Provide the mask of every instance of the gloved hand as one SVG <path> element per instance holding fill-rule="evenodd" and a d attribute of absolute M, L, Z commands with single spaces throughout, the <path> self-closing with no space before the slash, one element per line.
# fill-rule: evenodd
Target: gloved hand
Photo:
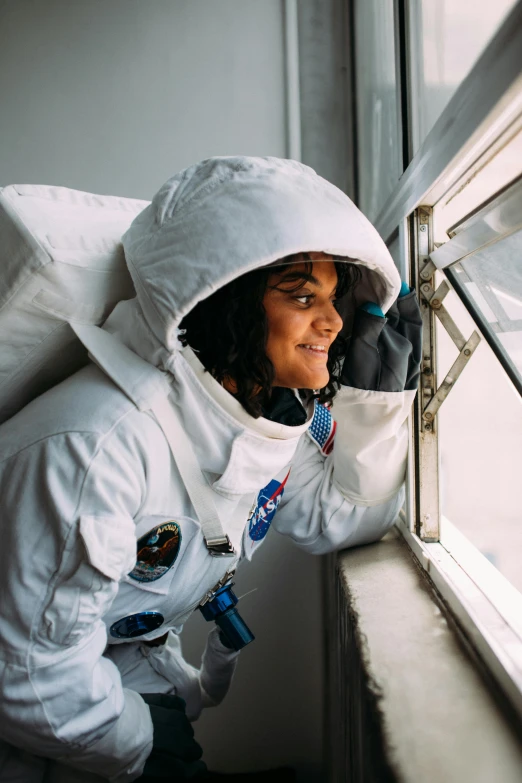
<path fill-rule="evenodd" d="M 161 694 L 140 694 L 149 707 L 153 726 L 153 749 L 146 762 L 142 776 L 138 780 L 151 783 L 159 779 L 175 781 L 189 780 L 206 772 L 206 765 L 200 759 L 202 755 L 202 749 L 194 738 L 194 731 L 185 714 L 185 702 L 180 697 Z"/>
<path fill-rule="evenodd" d="M 422 351 L 422 319 L 415 292 L 409 290 L 408 285 L 403 282 L 399 296 L 385 317 L 377 304 L 368 303 L 357 309 L 341 375 L 341 384 L 355 388 L 386 392 L 399 392 L 416 389 L 419 380 Z"/>

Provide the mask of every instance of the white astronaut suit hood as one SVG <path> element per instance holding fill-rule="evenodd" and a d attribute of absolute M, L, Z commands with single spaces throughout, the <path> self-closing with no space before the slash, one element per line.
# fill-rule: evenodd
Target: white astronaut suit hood
<path fill-rule="evenodd" d="M 401 281 L 389 252 L 375 229 L 344 193 L 303 164 L 287 159 L 238 157 L 214 157 L 187 168 L 167 181 L 122 237 L 125 257 L 136 291 L 135 299 L 117 305 L 104 327 L 138 355 L 170 375 L 175 403 L 202 469 L 215 490 L 228 496 L 256 492 L 290 464 L 301 435 L 309 428 L 314 406 L 308 406 L 308 420 L 302 426 L 288 426 L 263 418 L 253 419 L 236 399 L 212 378 L 189 347 L 183 349 L 179 334 L 181 321 L 198 303 L 237 277 L 300 252 L 323 252 L 358 265 L 362 279 L 349 294 L 348 313 L 342 312 L 348 327 L 356 306 L 370 300 L 386 311 L 398 296 Z M 376 492 L 363 480 L 360 492 L 351 499 L 365 501 Z M 226 531 L 238 546 L 241 529 Z M 228 417 L 225 427 L 222 414 Z M 367 440 L 366 430 L 360 439 Z M 250 558 L 251 550 L 242 553 Z"/>
<path fill-rule="evenodd" d="M 385 312 L 397 297 L 401 281 L 386 246 L 374 228 L 344 193 L 303 164 L 291 160 L 247 157 L 216 157 L 191 166 L 168 180 L 149 205 L 134 221 L 122 240 L 128 265 L 137 293 L 137 301 L 119 304 L 107 324 L 108 330 L 120 332 L 123 340 L 144 358 L 168 369 L 168 355 L 180 347 L 177 330 L 182 319 L 199 302 L 236 277 L 299 252 L 325 252 L 357 263 L 361 270 L 361 282 L 357 285 L 354 304 L 372 300 Z M 148 328 L 143 327 L 142 316 Z"/>

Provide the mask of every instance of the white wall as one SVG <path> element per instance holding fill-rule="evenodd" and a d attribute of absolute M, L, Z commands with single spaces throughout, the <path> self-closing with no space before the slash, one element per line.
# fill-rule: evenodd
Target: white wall
<path fill-rule="evenodd" d="M 221 154 L 285 155 L 285 96 L 283 8 L 280 0 L 19 0 L 0 0 L 0 186 L 14 182 L 59 184 L 93 192 L 148 198 L 175 171 L 206 156 Z M 319 780 L 322 742 L 322 664 L 319 561 L 300 553 L 273 532 L 254 563 L 246 565 L 237 579 L 238 596 L 256 586 L 258 590 L 242 601 L 244 615 L 257 636 L 256 642 L 244 651 L 232 693 L 224 704 L 202 718 L 195 728 L 209 765 L 226 771 L 260 769 L 282 764 L 299 767 L 301 781 Z M 186 641 L 187 657 L 197 662 L 208 628 L 198 614 L 190 623 Z"/>

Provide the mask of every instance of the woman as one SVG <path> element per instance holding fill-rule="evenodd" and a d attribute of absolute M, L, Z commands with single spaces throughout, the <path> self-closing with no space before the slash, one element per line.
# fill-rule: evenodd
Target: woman
<path fill-rule="evenodd" d="M 201 770 L 200 754 L 177 696 L 185 698 L 189 718 L 224 696 L 237 656 L 215 630 L 210 635 L 200 673 L 183 661 L 177 636 L 190 613 L 224 581 L 241 557 L 250 559 L 272 524 L 307 551 L 318 554 L 379 539 L 392 524 L 401 505 L 407 446 L 406 421 L 418 374 L 420 317 L 407 287 L 387 320 L 384 315 L 402 290 L 393 262 L 379 236 L 344 194 L 299 163 L 275 159 L 215 158 L 191 167 L 168 181 L 123 237 L 126 260 L 136 288 L 136 298 L 118 305 L 102 330 L 75 327 L 95 362 L 29 405 L 3 427 L 0 485 L 3 497 L 1 575 L 5 609 L 0 623 L 4 777 L 24 768 L 27 781 L 59 774 L 60 763 L 118 782 L 140 777 L 190 777 Z M 27 545 L 35 554 L 28 568 Z M 321 403 L 333 402 L 332 415 Z"/>

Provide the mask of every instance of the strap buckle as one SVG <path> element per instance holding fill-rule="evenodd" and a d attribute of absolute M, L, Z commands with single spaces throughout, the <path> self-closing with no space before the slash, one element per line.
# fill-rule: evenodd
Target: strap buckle
<path fill-rule="evenodd" d="M 236 555 L 235 550 L 230 540 L 228 534 L 224 537 L 206 540 L 206 545 L 210 555 L 214 557 L 232 557 Z"/>

